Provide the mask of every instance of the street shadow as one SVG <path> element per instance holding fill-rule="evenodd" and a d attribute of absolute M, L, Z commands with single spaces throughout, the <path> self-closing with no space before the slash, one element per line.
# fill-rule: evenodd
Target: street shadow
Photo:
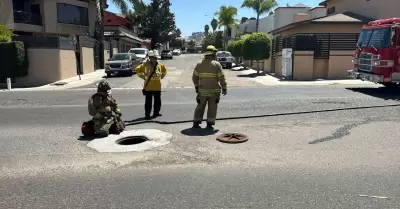
<path fill-rule="evenodd" d="M 97 137 L 91 136 L 81 136 L 76 140 L 81 141 L 91 141 L 95 139 Z"/>
<path fill-rule="evenodd" d="M 237 77 L 254 78 L 261 76 L 265 76 L 265 74 L 264 74 L 260 72 L 261 73 L 255 73 L 247 74 L 243 74 L 237 75 Z"/>
<path fill-rule="evenodd" d="M 348 90 L 359 93 L 364 94 L 369 96 L 378 98 L 386 100 L 390 100 L 399 101 L 400 99 L 400 88 L 393 88 L 381 87 L 377 88 L 369 87 L 356 87 L 352 88 L 345 88 Z"/>
<path fill-rule="evenodd" d="M 132 120 L 128 120 L 124 121 L 124 122 L 126 126 L 133 125 L 137 125 L 146 123 L 153 122 L 150 120 L 146 120 L 145 117 L 140 117 Z"/>
<path fill-rule="evenodd" d="M 193 128 L 188 128 L 181 131 L 181 134 L 188 136 L 207 136 L 212 135 L 220 131 L 217 129 Z"/>

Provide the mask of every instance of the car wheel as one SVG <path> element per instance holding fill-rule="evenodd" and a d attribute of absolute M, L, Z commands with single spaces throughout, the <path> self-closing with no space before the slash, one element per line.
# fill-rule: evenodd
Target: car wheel
<path fill-rule="evenodd" d="M 111 77 L 111 73 L 107 72 L 106 75 L 106 77 Z"/>

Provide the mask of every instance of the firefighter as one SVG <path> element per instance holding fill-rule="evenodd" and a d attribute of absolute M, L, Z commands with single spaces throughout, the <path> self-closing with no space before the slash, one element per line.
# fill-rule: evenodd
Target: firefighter
<path fill-rule="evenodd" d="M 144 80 L 144 86 L 142 91 L 145 98 L 145 119 L 147 120 L 151 119 L 150 114 L 151 114 L 153 99 L 154 97 L 154 111 L 153 118 L 163 115 L 160 114 L 161 106 L 161 90 L 162 86 L 161 81 L 167 74 L 167 70 L 165 66 L 157 61 L 157 57 L 154 51 L 149 51 L 148 55 L 149 59 L 147 59 L 144 63 L 140 65 L 135 69 L 138 76 L 139 77 Z"/>
<path fill-rule="evenodd" d="M 221 93 L 225 96 L 227 93 L 227 85 L 221 64 L 216 60 L 216 55 L 217 49 L 211 45 L 206 48 L 205 55 L 204 59 L 197 64 L 194 70 L 192 78 L 196 91 L 197 95 L 196 99 L 198 104 L 195 110 L 193 124 L 193 128 L 200 128 L 200 124 L 202 123 L 204 113 L 206 105 L 208 105 L 207 120 L 207 128 L 212 129 L 215 124 L 216 117 L 217 113 L 217 106 L 219 102 Z"/>

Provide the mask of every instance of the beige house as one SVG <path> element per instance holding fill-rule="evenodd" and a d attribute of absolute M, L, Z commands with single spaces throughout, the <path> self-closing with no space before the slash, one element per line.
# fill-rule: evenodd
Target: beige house
<path fill-rule="evenodd" d="M 293 63 L 292 80 L 299 80 L 328 79 L 342 79 L 347 77 L 347 70 L 351 69 L 353 65 L 351 61 L 353 52 L 362 26 L 375 19 L 381 19 L 399 16 L 395 8 L 400 8 L 400 1 L 396 0 L 388 0 L 383 3 L 376 0 L 326 0 L 319 5 L 327 7 L 327 16 L 319 18 L 313 18 L 308 14 L 297 14 L 294 18 L 294 23 L 278 28 L 270 32 L 274 38 L 274 47 L 272 58 L 264 62 L 264 68 L 267 73 L 273 73 L 279 77 L 282 77 L 282 48 L 293 48 Z M 304 36 L 306 34 L 312 35 L 314 42 L 318 42 L 316 48 L 312 49 L 305 47 L 298 47 L 299 43 L 290 45 L 287 40 L 297 40 L 294 37 Z"/>
<path fill-rule="evenodd" d="M 35 86 L 48 84 L 60 80 L 72 77 L 77 75 L 77 65 L 80 65 L 81 73 L 87 73 L 94 72 L 93 40 L 87 36 L 93 35 L 96 10 L 94 0 L 3 0 L 3 6 L 0 12 L 0 24 L 3 24 L 13 30 L 15 35 L 13 39 L 25 42 L 28 49 L 28 58 L 30 63 L 27 76 L 20 78 L 14 78 L 15 83 L 14 86 Z M 78 36 L 78 45 L 77 50 L 74 44 L 74 40 L 70 38 L 72 34 Z M 76 54 L 79 58 L 77 63 Z"/>

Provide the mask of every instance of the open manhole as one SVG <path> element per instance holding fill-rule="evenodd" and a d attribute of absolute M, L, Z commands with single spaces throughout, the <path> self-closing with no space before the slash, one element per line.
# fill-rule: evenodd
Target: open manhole
<path fill-rule="evenodd" d="M 122 145 L 132 145 L 139 144 L 145 142 L 149 140 L 146 136 L 127 136 L 129 137 L 125 137 L 120 139 L 116 141 L 117 144 Z"/>
<path fill-rule="evenodd" d="M 226 143 L 242 143 L 248 141 L 249 138 L 246 135 L 238 133 L 225 133 L 227 134 L 222 134 L 217 137 L 216 139 L 221 142 Z"/>

